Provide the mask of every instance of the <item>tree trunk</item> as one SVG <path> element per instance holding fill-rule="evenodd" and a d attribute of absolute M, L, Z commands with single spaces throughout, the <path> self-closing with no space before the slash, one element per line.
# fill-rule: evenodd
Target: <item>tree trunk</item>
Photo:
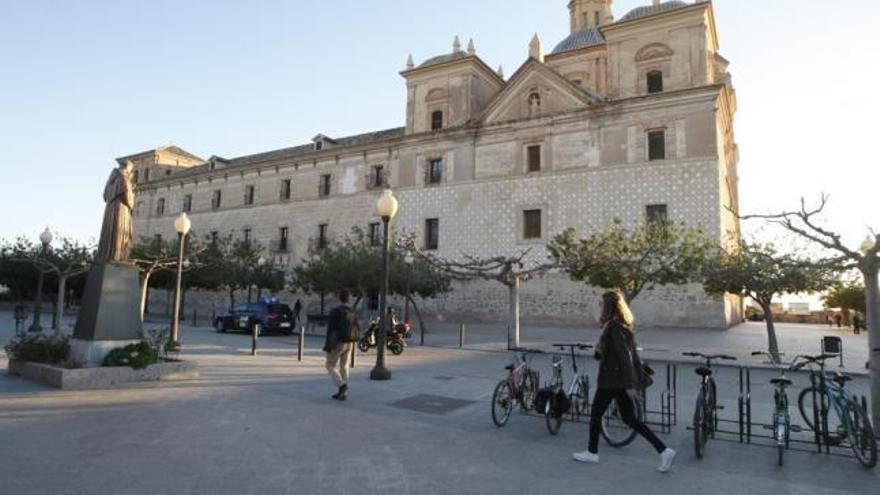
<path fill-rule="evenodd" d="M 509 292 L 509 312 L 508 323 L 509 327 L 508 342 L 508 346 L 516 348 L 520 346 L 519 295 L 519 291 L 520 281 L 518 277 L 514 277 L 512 283 L 508 286 Z"/>
<path fill-rule="evenodd" d="M 869 267 L 863 274 L 865 284 L 866 310 L 866 326 L 868 333 L 869 358 L 871 385 L 870 384 L 871 396 L 872 422 L 875 429 L 875 436 L 880 438 L 880 287 L 878 287 L 878 273 L 876 267 Z"/>
<path fill-rule="evenodd" d="M 322 290 L 322 292 L 320 292 L 320 313 L 323 317 L 325 310 L 325 294 Z"/>
<path fill-rule="evenodd" d="M 764 313 L 768 337 L 768 351 L 771 355 L 771 359 L 776 363 L 780 363 L 781 359 L 779 353 L 779 347 L 775 329 L 774 319 L 770 302 L 759 302 L 760 305 Z"/>
<path fill-rule="evenodd" d="M 235 307 L 235 289 L 230 287 L 229 291 L 230 305 L 229 307 L 230 311 Z"/>
<path fill-rule="evenodd" d="M 143 273 L 143 279 L 141 287 L 140 302 L 140 309 L 141 319 L 143 322 L 146 307 L 148 290 L 149 286 L 149 281 L 152 274 L 152 270 L 149 270 Z"/>
<path fill-rule="evenodd" d="M 54 332 L 56 336 L 61 336 L 62 332 L 62 323 L 64 304 L 64 299 L 66 291 L 66 284 L 68 275 L 59 273 L 58 278 L 58 291 L 55 310 Z"/>
<path fill-rule="evenodd" d="M 415 301 L 411 296 L 408 296 L 408 299 L 412 305 L 418 319 L 420 328 L 420 332 L 427 333 L 427 329 L 424 322 L 423 318 L 418 306 Z"/>

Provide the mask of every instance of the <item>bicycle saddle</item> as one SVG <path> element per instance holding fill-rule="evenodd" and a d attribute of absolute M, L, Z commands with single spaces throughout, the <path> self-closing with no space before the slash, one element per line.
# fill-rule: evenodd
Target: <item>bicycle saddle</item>
<path fill-rule="evenodd" d="M 704 367 L 700 367 L 695 370 L 695 373 L 702 377 L 704 377 L 711 376 L 713 372 L 710 368 Z"/>
<path fill-rule="evenodd" d="M 793 382 L 786 378 L 778 377 L 770 380 L 770 383 L 774 385 L 790 386 L 794 383 Z"/>
<path fill-rule="evenodd" d="M 834 382 L 841 386 L 842 386 L 847 382 L 852 380 L 852 377 L 849 376 L 839 372 L 835 372 L 835 374 L 834 375 L 830 377 Z"/>

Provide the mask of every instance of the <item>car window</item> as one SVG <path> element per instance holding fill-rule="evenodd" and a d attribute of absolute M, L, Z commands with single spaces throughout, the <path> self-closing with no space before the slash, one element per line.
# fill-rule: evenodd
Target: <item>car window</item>
<path fill-rule="evenodd" d="M 246 312 L 248 308 L 248 305 L 246 304 L 241 304 L 243 305 L 239 305 L 234 308 L 234 312 L 238 313 L 242 312 Z"/>
<path fill-rule="evenodd" d="M 284 304 L 272 304 L 268 306 L 268 310 L 271 312 L 283 314 L 290 314 L 293 312 L 288 305 Z"/>

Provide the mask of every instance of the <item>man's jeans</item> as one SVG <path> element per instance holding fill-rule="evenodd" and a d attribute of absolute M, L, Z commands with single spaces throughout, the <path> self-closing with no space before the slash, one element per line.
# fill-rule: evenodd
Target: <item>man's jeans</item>
<path fill-rule="evenodd" d="M 350 353 L 354 352 L 355 343 L 339 343 L 334 349 L 327 353 L 326 362 L 326 368 L 330 377 L 337 387 L 347 384 L 348 378 L 348 372 L 350 360 Z"/>

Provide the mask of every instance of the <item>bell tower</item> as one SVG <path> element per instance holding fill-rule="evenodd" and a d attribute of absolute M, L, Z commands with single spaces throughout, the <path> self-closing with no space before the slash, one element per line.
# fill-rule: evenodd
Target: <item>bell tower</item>
<path fill-rule="evenodd" d="M 571 0 L 568 5 L 570 13 L 571 31 L 573 33 L 589 28 L 598 28 L 610 23 L 613 21 L 613 15 L 611 11 L 611 5 L 613 0 Z"/>

